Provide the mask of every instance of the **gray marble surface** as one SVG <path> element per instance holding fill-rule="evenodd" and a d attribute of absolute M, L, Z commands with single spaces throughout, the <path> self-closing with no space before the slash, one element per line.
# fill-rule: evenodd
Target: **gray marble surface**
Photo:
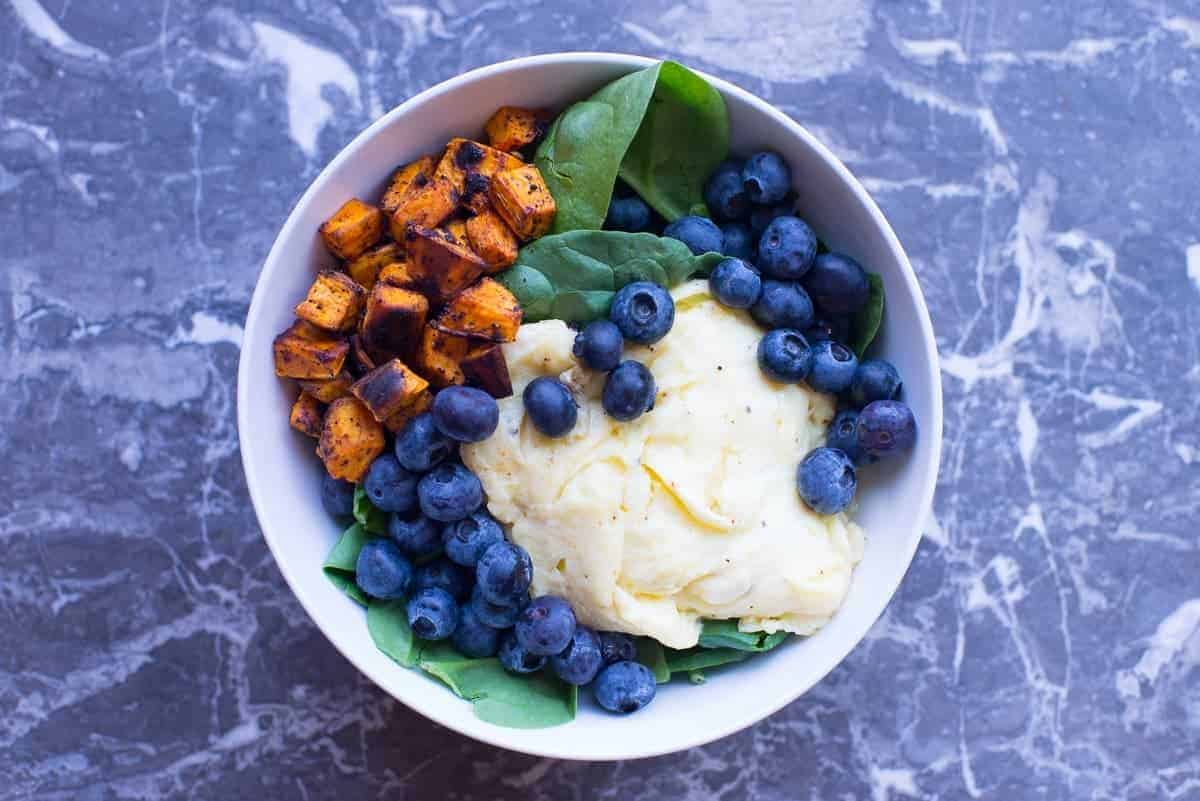
<path fill-rule="evenodd" d="M 0 360 L 0 476 L 0 799 L 670 798 L 675 799 L 1200 799 L 1200 414 L 1200 190 L 1200 6 L 1193 1 L 851 0 L 805 3 L 720 0 L 565 3 L 241 0 L 221 6 L 192 0 L 9 0 L 0 7 Z M 243 483 L 233 411 L 240 328 L 260 264 L 289 209 L 321 166 L 375 116 L 425 87 L 474 66 L 532 52 L 599 48 L 674 57 L 727 77 L 771 100 L 826 140 L 875 194 L 909 251 L 931 306 L 946 379 L 946 451 L 933 522 L 902 590 L 864 644 L 810 694 L 748 732 L 684 754 L 627 764 L 565 764 L 497 751 L 430 724 L 365 681 L 303 616 L 264 547 Z"/>

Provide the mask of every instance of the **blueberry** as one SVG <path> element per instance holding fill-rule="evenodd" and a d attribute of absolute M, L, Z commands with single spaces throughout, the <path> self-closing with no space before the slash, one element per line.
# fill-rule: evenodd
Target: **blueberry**
<path fill-rule="evenodd" d="M 499 523 L 485 511 L 480 510 L 469 516 L 448 524 L 443 531 L 443 546 L 447 557 L 452 561 L 465 567 L 475 567 L 481 554 L 490 546 L 504 540 L 504 533 Z"/>
<path fill-rule="evenodd" d="M 414 558 L 420 558 L 437 553 L 442 545 L 441 526 L 423 514 L 407 515 L 393 514 L 388 517 L 388 535 L 402 551 Z"/>
<path fill-rule="evenodd" d="M 750 203 L 743 184 L 742 165 L 730 160 L 719 165 L 709 177 L 703 188 L 704 202 L 715 219 L 727 221 L 745 219 L 750 209 Z"/>
<path fill-rule="evenodd" d="M 770 206 L 757 206 L 753 208 L 749 218 L 749 224 L 752 234 L 756 237 L 760 237 L 767 227 L 774 219 L 784 216 L 795 216 L 795 198 L 789 198 L 778 204 Z"/>
<path fill-rule="evenodd" d="M 652 344 L 662 339 L 672 327 L 675 315 L 674 301 L 666 288 L 649 281 L 637 281 L 625 285 L 614 294 L 608 318 L 617 326 L 624 338 L 639 344 Z"/>
<path fill-rule="evenodd" d="M 594 630 L 578 624 L 571 639 L 563 650 L 551 657 L 551 665 L 556 675 L 566 683 L 581 686 L 590 683 L 603 665 L 600 640 Z"/>
<path fill-rule="evenodd" d="M 631 635 L 620 632 L 603 632 L 599 633 L 601 655 L 605 665 L 620 661 L 631 661 L 636 659 L 637 649 L 636 640 Z"/>
<path fill-rule="evenodd" d="M 476 580 L 482 597 L 494 604 L 503 605 L 511 605 L 518 602 L 526 596 L 531 582 L 533 569 L 529 554 L 519 546 L 506 541 L 494 544 L 485 550 L 480 557 L 476 566 Z"/>
<path fill-rule="evenodd" d="M 692 215 L 688 215 L 680 218 L 666 226 L 663 232 L 663 236 L 680 240 L 697 256 L 707 252 L 721 252 L 722 246 L 722 235 L 720 230 L 714 222 L 708 218 Z"/>
<path fill-rule="evenodd" d="M 878 359 L 860 361 L 848 390 L 848 399 L 856 408 L 861 408 L 872 402 L 879 400 L 895 400 L 901 392 L 902 382 L 897 370 L 890 362 Z"/>
<path fill-rule="evenodd" d="M 355 580 L 359 587 L 368 595 L 384 600 L 401 598 L 407 594 L 413 578 L 413 568 L 409 561 L 395 544 L 387 539 L 377 538 L 369 541 L 362 546 L 357 557 Z"/>
<path fill-rule="evenodd" d="M 455 442 L 437 430 L 431 413 L 425 412 L 410 420 L 396 437 L 394 452 L 399 463 L 408 470 L 421 473 L 426 472 L 442 462 L 453 452 Z"/>
<path fill-rule="evenodd" d="M 656 688 L 655 679 L 649 668 L 635 661 L 620 661 L 605 667 L 597 677 L 593 689 L 596 700 L 607 711 L 627 714 L 638 711 L 649 704 L 655 698 Z"/>
<path fill-rule="evenodd" d="M 606 372 L 615 368 L 620 361 L 623 345 L 623 338 L 620 330 L 611 320 L 597 320 L 587 325 L 576 337 L 574 341 L 573 352 L 577 359 L 586 366 L 593 370 Z"/>
<path fill-rule="evenodd" d="M 403 513 L 411 510 L 417 505 L 416 490 L 418 477 L 401 466 L 395 456 L 384 454 L 378 457 L 371 463 L 364 481 L 364 489 L 372 504 L 382 511 Z"/>
<path fill-rule="evenodd" d="M 612 197 L 604 224 L 603 229 L 630 232 L 643 232 L 649 228 L 651 220 L 651 211 L 648 205 L 640 198 L 636 196 L 628 197 Z"/>
<path fill-rule="evenodd" d="M 479 508 L 483 501 L 482 486 L 477 476 L 459 463 L 443 463 L 422 477 L 418 484 L 418 497 L 421 510 L 427 517 L 440 522 L 452 522 L 469 516 Z"/>
<path fill-rule="evenodd" d="M 867 301 L 869 294 L 869 284 L 866 271 L 852 258 L 839 253 L 827 252 L 816 255 L 811 267 L 804 276 L 804 286 L 816 304 L 824 313 L 832 315 L 850 315 L 859 310 Z"/>
<path fill-rule="evenodd" d="M 511 672 L 519 674 L 530 674 L 541 670 L 547 662 L 547 656 L 533 654 L 520 645 L 513 631 L 509 631 L 500 636 L 499 659 L 504 668 Z"/>
<path fill-rule="evenodd" d="M 473 583 L 473 574 L 456 564 L 445 558 L 439 558 L 415 568 L 413 584 L 414 589 L 423 589 L 427 587 L 439 587 L 447 591 L 457 600 L 462 601 L 467 599 L 471 594 Z"/>
<path fill-rule="evenodd" d="M 837 317 L 818 317 L 804 332 L 806 339 L 811 343 L 830 340 L 845 342 L 849 339 L 849 322 L 847 318 Z"/>
<path fill-rule="evenodd" d="M 347 518 L 353 515 L 353 501 L 355 486 L 352 482 L 337 479 L 326 473 L 322 477 L 321 494 L 321 501 L 324 508 L 329 515 L 335 518 Z"/>
<path fill-rule="evenodd" d="M 813 265 L 817 252 L 817 239 L 815 233 L 803 220 L 793 216 L 781 216 L 773 220 L 762 233 L 758 247 L 757 265 L 765 275 L 781 279 L 796 280 L 805 275 Z"/>
<path fill-rule="evenodd" d="M 826 515 L 835 514 L 845 509 L 853 499 L 856 488 L 856 476 L 855 467 L 849 456 L 843 451 L 828 447 L 820 447 L 811 451 L 800 464 L 797 476 L 797 487 L 802 500 L 816 513 Z"/>
<path fill-rule="evenodd" d="M 762 281 L 762 291 L 758 300 L 751 308 L 751 315 L 759 324 L 768 329 L 785 328 L 804 330 L 811 324 L 814 314 L 813 306 L 809 297 L 799 283 L 767 279 Z"/>
<path fill-rule="evenodd" d="M 764 336 L 759 344 L 757 354 L 758 362 L 762 370 L 772 380 L 783 383 L 793 383 L 801 381 L 808 375 L 812 362 L 812 355 L 809 345 L 800 332 L 793 329 L 776 329 Z"/>
<path fill-rule="evenodd" d="M 495 604 L 483 597 L 477 584 L 471 594 L 470 603 L 475 614 L 481 622 L 493 628 L 500 629 L 511 628 L 516 622 L 518 616 L 525 604 L 521 601 L 510 604 Z M 523 599 L 526 603 L 528 599 Z"/>
<path fill-rule="evenodd" d="M 460 442 L 479 442 L 489 437 L 496 429 L 498 422 L 498 405 L 492 396 L 480 389 L 460 386 L 450 386 L 440 391 L 435 397 L 431 413 L 436 428 L 445 436 Z"/>
<path fill-rule="evenodd" d="M 577 421 L 578 407 L 572 394 L 565 384 L 553 377 L 541 376 L 533 380 L 525 387 L 522 396 L 526 414 L 535 427 L 544 435 L 555 438 L 565 436 L 573 429 Z"/>
<path fill-rule="evenodd" d="M 916 425 L 915 418 L 909 406 L 902 402 L 894 400 L 877 400 L 865 406 L 859 414 L 857 436 L 859 446 L 868 455 L 879 458 L 883 458 L 912 448 L 916 438 Z"/>
<path fill-rule="evenodd" d="M 568 602 L 557 596 L 545 595 L 534 599 L 520 612 L 515 627 L 516 638 L 523 648 L 531 653 L 547 656 L 555 655 L 563 651 L 570 642 L 576 628 L 576 618 Z"/>
<path fill-rule="evenodd" d="M 753 261 L 756 253 L 755 249 L 757 239 L 746 224 L 737 222 L 725 224 L 721 226 L 723 241 L 722 253 L 726 256 Z"/>
<path fill-rule="evenodd" d="M 746 162 L 742 171 L 742 178 L 746 194 L 751 202 L 762 205 L 778 203 L 786 196 L 791 187 L 791 173 L 788 164 L 779 154 L 769 151 L 755 153 Z"/>
<path fill-rule="evenodd" d="M 762 292 L 762 278 L 752 266 L 742 259 L 730 257 L 722 260 L 715 266 L 709 277 L 709 287 L 714 297 L 722 304 L 730 308 L 747 309 L 754 305 Z"/>
<path fill-rule="evenodd" d="M 452 636 L 452 643 L 459 652 L 471 658 L 485 658 L 495 656 L 499 648 L 500 632 L 496 629 L 486 625 L 480 620 L 471 605 L 465 605 L 460 608 L 458 622 Z"/>
<path fill-rule="evenodd" d="M 430 587 L 416 591 L 406 605 L 407 616 L 413 635 L 423 640 L 440 640 L 449 637 L 454 631 L 457 625 L 459 614 L 458 603 L 447 591 L 439 587 Z"/>
<path fill-rule="evenodd" d="M 857 443 L 857 428 L 858 412 L 851 409 L 839 411 L 831 423 L 827 433 L 826 446 L 844 452 L 857 465 L 863 461 L 863 454 Z"/>
<path fill-rule="evenodd" d="M 638 361 L 626 360 L 610 373 L 606 379 L 602 393 L 602 406 L 608 415 L 619 421 L 630 421 L 653 408 L 657 389 L 653 376 L 645 366 Z"/>
<path fill-rule="evenodd" d="M 859 365 L 854 353 L 842 344 L 831 340 L 814 343 L 811 347 L 812 357 L 811 369 L 807 379 L 809 386 L 816 391 L 834 394 L 841 392 L 849 386 Z"/>

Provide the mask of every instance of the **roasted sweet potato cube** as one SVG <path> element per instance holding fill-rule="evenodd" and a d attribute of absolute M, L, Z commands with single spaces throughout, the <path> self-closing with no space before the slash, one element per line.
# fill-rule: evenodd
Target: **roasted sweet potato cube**
<path fill-rule="evenodd" d="M 337 256 L 343 259 L 353 259 L 360 255 L 379 240 L 382 235 L 384 222 L 382 212 L 376 207 L 354 198 L 345 203 L 337 212 L 320 226 L 320 234 L 327 248 Z"/>
<path fill-rule="evenodd" d="M 355 397 L 344 397 L 333 402 L 326 411 L 317 450 L 317 454 L 324 464 L 328 473 L 335 478 L 355 482 L 361 481 L 370 465 L 385 447 L 385 435 L 382 427 L 367 407 Z"/>
<path fill-rule="evenodd" d="M 331 270 L 322 270 L 317 276 L 303 301 L 294 308 L 296 316 L 318 327 L 329 331 L 342 332 L 352 330 L 357 323 L 366 295 L 365 289 L 344 273 Z"/>
<path fill-rule="evenodd" d="M 485 277 L 476 284 L 462 291 L 450 301 L 434 321 L 434 325 L 444 332 L 498 342 L 508 342 L 515 339 L 522 317 L 522 311 L 519 303 L 509 290 L 495 280 Z"/>
<path fill-rule="evenodd" d="M 498 172 L 515 169 L 525 164 L 518 156 L 466 139 L 454 138 L 448 143 L 446 151 L 439 163 L 435 175 L 449 180 L 457 193 L 459 203 L 475 213 L 486 209 L 490 177 Z"/>
<path fill-rule="evenodd" d="M 467 384 L 483 389 L 497 399 L 511 396 L 513 391 L 509 372 L 502 347 L 497 344 L 490 343 L 474 346 L 460 364 Z"/>
<path fill-rule="evenodd" d="M 427 390 L 418 395 L 414 401 L 387 418 L 384 422 L 384 426 L 393 433 L 397 433 L 413 418 L 426 411 L 432 406 L 434 395 L 431 391 Z"/>
<path fill-rule="evenodd" d="M 385 215 L 392 216 L 400 206 L 405 197 L 412 191 L 420 188 L 427 184 L 432 176 L 437 160 L 432 156 L 427 155 L 401 167 L 397 168 L 389 180 L 389 184 L 380 201 L 380 206 Z"/>
<path fill-rule="evenodd" d="M 302 391 L 324 404 L 328 404 L 339 398 L 349 395 L 349 388 L 354 380 L 349 373 L 344 370 L 334 378 L 325 380 L 300 380 L 299 384 Z"/>
<path fill-rule="evenodd" d="M 444 234 L 414 225 L 408 228 L 405 235 L 405 244 L 408 257 L 408 271 L 415 285 L 431 299 L 435 305 L 443 303 L 473 283 L 485 272 L 487 265 L 464 244 L 450 241 Z"/>
<path fill-rule="evenodd" d="M 390 217 L 389 224 L 392 238 L 402 243 L 406 226 L 410 223 L 433 229 L 441 224 L 455 209 L 458 203 L 459 195 L 451 180 L 444 176 L 435 176 L 419 187 L 415 187 L 401 199 L 400 204 Z"/>
<path fill-rule="evenodd" d="M 414 368 L 434 386 L 439 389 L 454 384 L 461 384 L 465 381 L 459 364 L 469 351 L 470 342 L 467 338 L 444 332 L 428 324 L 423 332 L 420 344 L 413 357 Z"/>
<path fill-rule="evenodd" d="M 273 344 L 275 371 L 278 376 L 299 379 L 332 379 L 340 373 L 349 350 L 349 343 L 344 339 L 318 328 L 303 320 L 296 320 L 293 325 L 276 337 Z"/>
<path fill-rule="evenodd" d="M 490 199 L 494 208 L 521 240 L 529 240 L 545 234 L 551 227 L 556 211 L 556 204 L 536 166 L 527 165 L 517 169 L 498 173 L 491 178 Z"/>
<path fill-rule="evenodd" d="M 509 227 L 497 213 L 489 208 L 466 222 L 467 239 L 472 249 L 486 264 L 489 275 L 500 272 L 515 263 L 518 253 L 518 240 Z"/>
<path fill-rule="evenodd" d="M 351 388 L 351 393 L 363 403 L 379 421 L 383 421 L 400 409 L 414 401 L 419 394 L 428 388 L 429 382 L 412 370 L 399 359 L 391 359 L 358 380 Z"/>
<path fill-rule="evenodd" d="M 374 285 L 381 270 L 388 265 L 402 261 L 404 257 L 403 252 L 397 242 L 385 242 L 372 248 L 345 264 L 345 271 L 349 276 L 366 290 L 370 290 Z"/>
<path fill-rule="evenodd" d="M 395 286 L 404 288 L 415 289 L 417 285 L 411 273 L 407 259 L 382 267 L 378 277 L 378 281 Z"/>
<path fill-rule="evenodd" d="M 323 408 L 321 403 L 314 397 L 305 392 L 301 392 L 291 409 L 289 421 L 292 428 L 310 437 L 319 438 L 322 430 Z"/>
<path fill-rule="evenodd" d="M 380 281 L 376 283 L 368 298 L 360 329 L 360 334 L 369 353 L 378 359 L 405 356 L 411 353 L 417 344 L 429 312 L 429 301 L 419 292 Z"/>
<path fill-rule="evenodd" d="M 467 221 L 460 219 L 454 219 L 447 222 L 442 226 L 442 230 L 451 238 L 460 244 L 469 246 L 467 231 Z"/>
<path fill-rule="evenodd" d="M 535 110 L 509 106 L 505 106 L 498 109 L 489 119 L 485 125 L 485 133 L 492 147 L 505 151 L 517 151 L 540 140 L 546 133 L 549 121 L 549 114 L 544 110 Z"/>

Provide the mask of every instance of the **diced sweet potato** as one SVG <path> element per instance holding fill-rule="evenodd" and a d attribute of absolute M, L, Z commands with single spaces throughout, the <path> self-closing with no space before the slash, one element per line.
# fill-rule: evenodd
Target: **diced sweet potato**
<path fill-rule="evenodd" d="M 439 389 L 454 384 L 463 384 L 464 377 L 459 364 L 467 353 L 471 342 L 466 338 L 441 331 L 429 324 L 423 332 L 420 344 L 414 354 L 413 361 L 415 369 L 435 387 Z"/>
<path fill-rule="evenodd" d="M 342 259 L 355 259 L 379 240 L 382 235 L 384 222 L 382 212 L 375 207 L 354 198 L 345 203 L 337 212 L 320 226 L 320 234 L 325 244 L 330 251 Z"/>
<path fill-rule="evenodd" d="M 380 206 L 385 215 L 392 216 L 400 206 L 405 197 L 412 191 L 420 188 L 427 184 L 431 177 L 437 160 L 432 156 L 427 155 L 396 169 L 392 176 L 380 202 Z"/>
<path fill-rule="evenodd" d="M 498 173 L 491 179 L 490 196 L 493 207 L 522 241 L 542 236 L 551 228 L 556 211 L 556 204 L 536 166 L 527 165 L 517 169 Z"/>
<path fill-rule="evenodd" d="M 435 320 L 434 325 L 444 332 L 498 342 L 508 342 L 515 339 L 522 317 L 522 311 L 519 303 L 509 290 L 495 280 L 485 277 L 476 284 L 461 292 L 451 300 Z"/>
<path fill-rule="evenodd" d="M 545 110 L 535 110 L 509 106 L 505 106 L 498 109 L 485 124 L 485 132 L 492 147 L 505 151 L 517 151 L 540 140 L 545 134 L 548 128 L 549 116 Z"/>
<path fill-rule="evenodd" d="M 350 347 L 346 340 L 316 327 L 303 320 L 296 320 L 293 325 L 276 337 L 273 344 L 275 371 L 278 376 L 299 379 L 332 379 L 340 373 Z"/>
<path fill-rule="evenodd" d="M 295 307 L 296 316 L 320 328 L 331 331 L 342 332 L 353 329 L 362 310 L 366 292 L 357 282 L 344 273 L 331 270 L 322 270 L 309 289 L 305 300 Z"/>
<path fill-rule="evenodd" d="M 292 428 L 310 437 L 319 438 L 322 430 L 323 409 L 321 403 L 313 396 L 305 392 L 301 392 L 291 409 L 289 421 Z"/>
<path fill-rule="evenodd" d="M 353 396 L 335 400 L 326 411 L 317 451 L 329 474 L 335 478 L 355 482 L 361 481 L 370 465 L 385 447 L 385 435 L 382 427 L 366 406 Z"/>
<path fill-rule="evenodd" d="M 511 396 L 513 392 L 510 376 L 502 347 L 497 344 L 488 343 L 475 346 L 460 363 L 467 384 L 483 389 L 497 399 Z"/>
<path fill-rule="evenodd" d="M 409 355 L 417 345 L 429 311 L 429 301 L 418 292 L 380 281 L 373 288 L 367 300 L 366 311 L 362 319 L 360 334 L 370 354 L 378 359 Z"/>
<path fill-rule="evenodd" d="M 370 290 L 374 285 L 381 270 L 388 265 L 402 261 L 404 257 L 400 246 L 395 242 L 386 242 L 372 248 L 345 264 L 346 273 L 355 281 L 365 289 Z"/>
<path fill-rule="evenodd" d="M 335 377 L 327 380 L 301 380 L 299 384 L 302 391 L 324 404 L 328 404 L 339 398 L 349 395 L 349 388 L 354 380 L 349 373 L 344 370 Z"/>
<path fill-rule="evenodd" d="M 403 260 L 386 266 L 379 272 L 378 281 L 394 286 L 411 289 L 417 288 L 416 282 L 411 274 L 407 260 Z"/>
<path fill-rule="evenodd" d="M 406 230 L 405 243 L 408 256 L 408 271 L 415 285 L 428 296 L 435 305 L 443 303 L 471 284 L 485 272 L 487 265 L 464 244 L 450 241 L 444 234 L 418 226 L 412 225 Z"/>
<path fill-rule="evenodd" d="M 439 163 L 435 175 L 449 180 L 458 196 L 458 203 L 474 212 L 479 212 L 486 208 L 490 178 L 498 172 L 516 169 L 524 164 L 520 157 L 470 140 L 455 138 L 448 143 L 446 151 Z"/>
<path fill-rule="evenodd" d="M 350 357 L 348 361 L 350 372 L 356 379 L 361 377 L 375 368 L 377 364 L 375 357 L 370 353 L 361 334 L 355 334 L 350 339 Z"/>
<path fill-rule="evenodd" d="M 413 418 L 426 411 L 432 406 L 434 395 L 431 391 L 427 390 L 418 395 L 414 401 L 396 412 L 384 421 L 384 426 L 393 433 L 397 433 Z"/>
<path fill-rule="evenodd" d="M 466 222 L 466 231 L 468 242 L 477 255 L 487 264 L 487 273 L 492 274 L 502 271 L 515 263 L 518 253 L 518 240 L 509 227 L 495 211 L 489 208 Z"/>
<path fill-rule="evenodd" d="M 367 407 L 377 420 L 382 421 L 414 401 L 419 394 L 428 388 L 429 382 L 419 375 L 398 359 L 391 359 L 357 381 L 351 388 L 351 393 Z"/>
<path fill-rule="evenodd" d="M 453 219 L 442 225 L 442 230 L 450 237 L 460 244 L 469 246 L 467 231 L 467 221 L 460 219 Z"/>
<path fill-rule="evenodd" d="M 401 199 L 400 203 L 389 219 L 390 232 L 394 240 L 402 243 L 406 226 L 411 223 L 428 228 L 436 228 L 455 210 L 460 196 L 449 178 L 436 175 L 419 187 L 415 187 Z"/>

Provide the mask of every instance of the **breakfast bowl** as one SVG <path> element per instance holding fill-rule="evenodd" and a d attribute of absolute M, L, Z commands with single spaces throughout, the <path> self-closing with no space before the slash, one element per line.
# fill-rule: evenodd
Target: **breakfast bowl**
<path fill-rule="evenodd" d="M 847 168 L 802 126 L 761 99 L 725 81 L 703 75 L 728 106 L 732 153 L 774 150 L 791 163 L 797 210 L 831 249 L 848 254 L 880 276 L 888 303 L 872 352 L 894 364 L 904 378 L 904 398 L 918 422 L 919 434 L 907 458 L 873 465 L 858 496 L 855 519 L 869 534 L 842 606 L 820 630 L 752 659 L 709 674 L 702 688 L 678 681 L 660 685 L 654 703 L 632 717 L 613 715 L 586 704 L 568 724 L 546 729 L 506 728 L 478 718 L 469 704 L 416 671 L 407 670 L 376 647 L 359 607 L 328 580 L 321 566 L 342 529 L 321 507 L 322 467 L 312 454 L 314 444 L 287 423 L 296 391 L 272 372 L 273 337 L 292 322 L 295 299 L 303 298 L 317 270 L 331 263 L 317 230 L 349 197 L 378 198 L 393 167 L 439 148 L 454 136 L 474 136 L 498 105 L 560 110 L 616 78 L 655 63 L 648 58 L 606 53 L 566 53 L 522 58 L 477 69 L 426 90 L 381 117 L 341 151 L 306 190 L 280 231 L 258 279 L 245 326 L 238 381 L 238 425 L 246 482 L 264 535 L 283 575 L 310 617 L 341 653 L 390 695 L 428 718 L 468 736 L 507 749 L 554 758 L 604 760 L 648 757 L 700 745 L 748 727 L 798 698 L 844 659 L 884 610 L 914 557 L 930 507 L 938 471 L 942 429 L 941 385 L 933 330 L 918 282 L 899 241 L 877 206 Z"/>

